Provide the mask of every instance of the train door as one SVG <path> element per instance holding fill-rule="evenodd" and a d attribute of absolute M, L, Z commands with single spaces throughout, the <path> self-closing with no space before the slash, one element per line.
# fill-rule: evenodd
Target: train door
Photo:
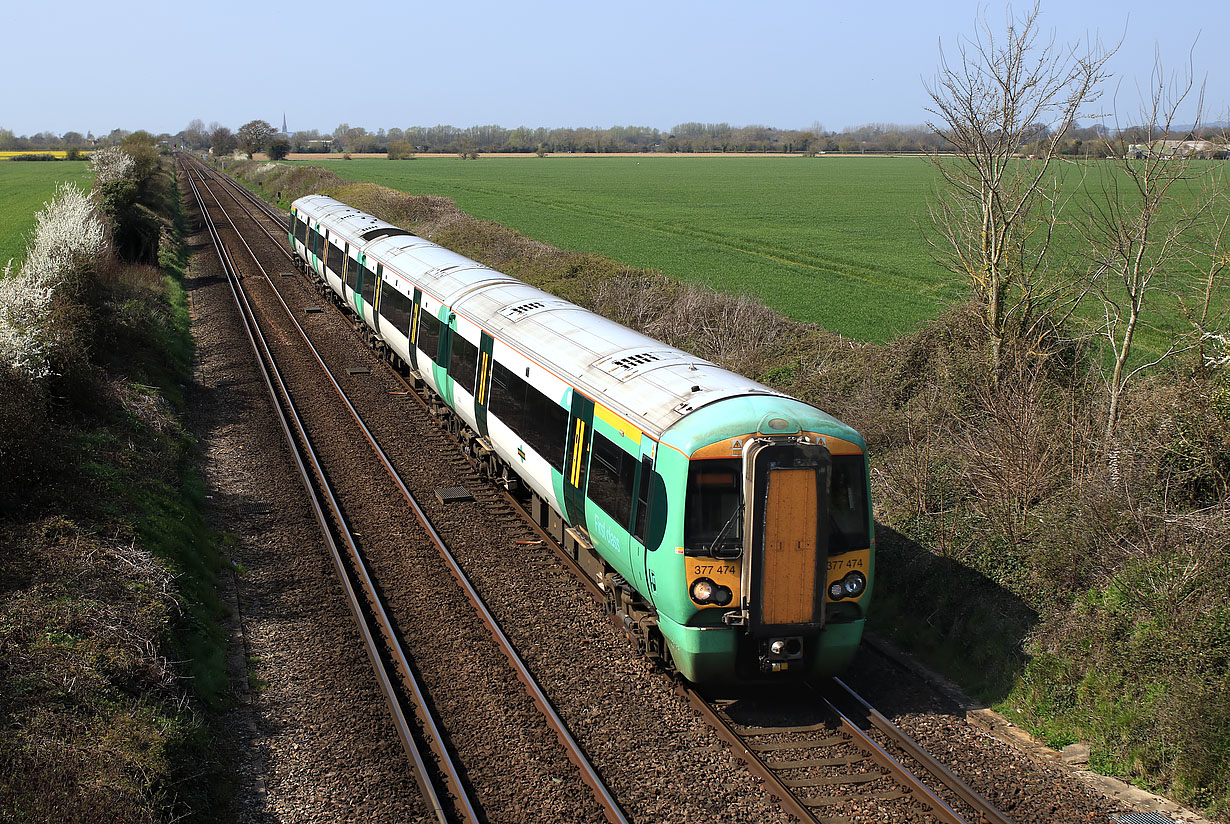
<path fill-rule="evenodd" d="M 381 285 L 383 274 L 383 264 L 378 262 L 375 274 L 374 292 L 373 296 L 374 304 L 371 311 L 372 323 L 377 335 L 381 335 L 379 309 L 381 290 Z"/>
<path fill-rule="evenodd" d="M 313 234 L 310 252 L 314 271 L 318 272 L 321 278 L 325 279 L 325 267 L 324 262 L 321 258 L 321 254 L 322 250 L 321 246 L 322 242 L 327 242 L 327 230 L 323 230 L 317 221 L 316 230 Z"/>
<path fill-rule="evenodd" d="M 354 308 L 360 319 L 364 319 L 364 302 L 362 296 L 364 288 L 364 280 L 367 273 L 365 267 L 365 257 L 362 251 L 356 251 L 356 261 L 354 265 L 356 278 L 352 298 Z"/>
<path fill-rule="evenodd" d="M 357 267 L 352 263 L 349 254 L 349 244 L 345 242 L 343 250 L 343 265 L 341 274 L 343 283 L 342 291 L 343 299 L 346 300 L 346 290 L 348 286 L 353 293 L 356 288 L 354 274 Z"/>
<path fill-rule="evenodd" d="M 452 338 L 456 331 L 456 314 L 449 310 L 447 317 L 447 322 L 443 324 L 440 332 L 434 373 L 437 383 L 437 391 L 448 406 L 455 410 L 454 381 L 448 370 L 451 358 Z"/>
<path fill-rule="evenodd" d="M 493 338 L 485 331 L 481 331 L 477 376 L 475 391 L 475 417 L 479 434 L 484 438 L 488 436 L 487 413 L 489 401 L 491 377 L 493 366 L 492 352 L 493 348 Z"/>
<path fill-rule="evenodd" d="M 751 614 L 752 630 L 759 635 L 813 631 L 823 626 L 827 572 L 828 514 L 831 459 L 823 445 L 756 440 L 746 450 L 744 460 L 746 505 L 750 514 L 745 523 L 745 548 L 750 548 L 750 565 L 745 563 L 746 592 L 754 598 Z"/>
<path fill-rule="evenodd" d="M 656 442 L 642 435 L 640 446 L 640 460 L 636 477 L 629 547 L 631 555 L 631 567 L 638 572 L 638 579 L 633 582 L 636 589 L 653 605 L 656 595 L 656 582 L 654 576 L 654 560 L 657 547 L 652 537 L 651 525 L 652 521 L 651 502 L 654 498 L 655 479 L 654 464 Z"/>
<path fill-rule="evenodd" d="M 418 345 L 417 347 L 420 316 L 422 305 L 422 290 L 416 287 L 413 293 L 413 304 L 410 327 L 408 335 L 409 339 L 408 349 L 411 361 L 411 365 L 415 372 L 420 371 L 417 357 Z"/>
<path fill-rule="evenodd" d="M 571 393 L 571 405 L 570 426 L 567 437 L 563 483 L 565 518 L 573 525 L 587 528 L 585 513 L 585 493 L 588 476 L 588 469 L 595 402 L 574 389 Z"/>

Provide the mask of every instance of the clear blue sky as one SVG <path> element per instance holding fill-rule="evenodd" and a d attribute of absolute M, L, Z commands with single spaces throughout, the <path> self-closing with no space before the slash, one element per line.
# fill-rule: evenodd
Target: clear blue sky
<path fill-rule="evenodd" d="M 0 53 L 0 126 L 21 133 L 78 131 L 104 134 L 115 127 L 175 133 L 196 117 L 235 128 L 256 117 L 280 126 L 284 110 L 291 130 L 314 128 L 329 132 L 341 122 L 369 128 L 418 125 L 588 126 L 643 125 L 665 129 L 687 120 L 804 128 L 818 121 L 830 130 L 872 122 L 921 123 L 926 119 L 922 79 L 935 73 L 940 39 L 947 47 L 974 30 L 975 2 L 768 2 L 516 2 L 481 0 L 346 2 L 119 2 L 56 0 L 50 4 L 17 1 L 5 11 L 6 46 Z M 1147 83 L 1156 44 L 1169 68 L 1180 68 L 1192 47 L 1197 78 L 1207 78 L 1206 113 L 1223 120 L 1230 102 L 1230 4 L 1219 0 L 1190 4 L 1135 0 L 1043 0 L 1042 28 L 1067 41 L 1092 36 L 1123 44 L 1111 65 L 1121 82 L 1119 111 L 1135 110 L 1138 82 Z M 1004 5 L 985 7 L 994 27 L 1002 29 Z"/>

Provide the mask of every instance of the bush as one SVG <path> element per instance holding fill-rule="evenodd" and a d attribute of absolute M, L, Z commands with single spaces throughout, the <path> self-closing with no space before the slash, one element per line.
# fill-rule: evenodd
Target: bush
<path fill-rule="evenodd" d="M 13 161 L 54 161 L 58 159 L 55 155 L 44 153 L 25 153 L 27 154 L 16 155 L 9 158 Z"/>
<path fill-rule="evenodd" d="M 72 184 L 64 183 L 57 188 L 55 196 L 36 216 L 36 227 L 20 274 L 0 280 L 0 367 L 35 380 L 69 373 L 79 364 L 88 361 L 88 311 L 82 311 L 83 298 L 87 297 L 108 247 L 106 228 L 92 201 Z"/>
<path fill-rule="evenodd" d="M 291 148 L 291 144 L 288 139 L 280 137 L 275 137 L 268 143 L 267 154 L 270 160 L 277 161 L 285 159 L 290 152 Z"/>
<path fill-rule="evenodd" d="M 393 141 L 388 146 L 387 155 L 390 160 L 414 159 L 415 152 L 412 144 L 407 141 Z"/>

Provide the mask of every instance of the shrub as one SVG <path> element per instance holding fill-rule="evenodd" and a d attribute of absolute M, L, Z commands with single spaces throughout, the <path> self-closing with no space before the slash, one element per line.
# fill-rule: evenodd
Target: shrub
<path fill-rule="evenodd" d="M 414 146 L 407 141 L 393 141 L 388 145 L 387 156 L 391 160 L 414 159 Z"/>
<path fill-rule="evenodd" d="M 95 186 L 97 187 L 116 181 L 127 179 L 131 174 L 135 166 L 135 160 L 129 153 L 118 147 L 108 147 L 91 154 L 90 159 L 95 175 Z"/>
<path fill-rule="evenodd" d="M 53 161 L 57 160 L 56 155 L 45 153 L 28 153 L 12 156 L 9 160 L 16 161 Z"/>
<path fill-rule="evenodd" d="M 5 277 L 0 283 L 0 366 L 34 379 L 63 373 L 80 358 L 87 336 L 82 333 L 82 318 L 72 308 L 89 288 L 108 243 L 106 228 L 91 199 L 72 184 L 64 183 L 57 188 L 55 196 L 36 216 L 36 225 L 26 259 L 17 277 Z M 53 315 L 65 323 L 48 322 Z"/>
<path fill-rule="evenodd" d="M 270 160 L 278 161 L 286 158 L 291 149 L 291 143 L 287 138 L 277 137 L 270 140 L 267 150 L 267 154 Z"/>

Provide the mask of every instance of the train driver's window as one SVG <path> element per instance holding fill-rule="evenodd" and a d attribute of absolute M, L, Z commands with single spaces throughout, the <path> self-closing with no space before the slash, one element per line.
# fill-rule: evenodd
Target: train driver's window
<path fill-rule="evenodd" d="M 685 511 L 684 538 L 686 550 L 700 550 L 710 548 L 727 549 L 740 547 L 742 542 L 741 503 L 741 461 L 737 459 L 709 459 L 692 461 L 689 466 Z"/>
<path fill-rule="evenodd" d="M 862 455 L 833 455 L 830 494 L 830 507 L 831 530 L 829 553 L 833 554 L 869 547 L 868 520 L 864 459 Z"/>

